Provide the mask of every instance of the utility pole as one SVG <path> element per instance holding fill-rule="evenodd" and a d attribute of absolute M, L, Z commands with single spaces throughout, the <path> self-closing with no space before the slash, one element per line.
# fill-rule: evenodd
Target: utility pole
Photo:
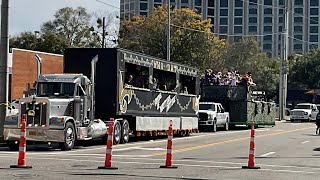
<path fill-rule="evenodd" d="M 105 17 L 103 17 L 102 28 L 103 33 L 102 31 L 103 34 L 102 35 L 102 48 L 105 48 L 105 34 L 106 36 L 105 27 Z"/>
<path fill-rule="evenodd" d="M 168 17 L 167 32 L 167 61 L 170 61 L 170 37 L 171 39 L 170 35 L 171 31 L 170 33 L 170 13 L 171 9 L 170 4 L 170 0 L 167 0 L 168 4 Z"/>
<path fill-rule="evenodd" d="M 283 54 L 281 59 L 280 68 L 280 74 L 279 93 L 279 120 L 280 120 L 284 119 L 286 106 L 287 96 L 287 69 L 286 64 L 288 60 L 289 46 L 289 35 L 288 37 L 289 29 L 289 0 L 285 0 L 284 13 L 284 29 L 282 34 L 283 50 Z"/>
<path fill-rule="evenodd" d="M 4 131 L 4 121 L 6 116 L 6 112 L 8 100 L 8 84 L 7 65 L 9 49 L 9 32 L 8 34 L 9 28 L 9 24 L 8 26 L 9 20 L 9 0 L 2 0 L 1 9 L 1 32 L 0 53 L 0 140 L 3 139 Z"/>

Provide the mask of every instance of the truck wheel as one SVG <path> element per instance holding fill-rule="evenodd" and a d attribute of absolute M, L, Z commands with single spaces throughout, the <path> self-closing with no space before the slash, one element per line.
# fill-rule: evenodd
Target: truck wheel
<path fill-rule="evenodd" d="M 6 141 L 7 145 L 11 151 L 18 151 L 19 149 L 19 145 L 14 142 L 16 141 Z"/>
<path fill-rule="evenodd" d="M 72 149 L 74 146 L 76 138 L 75 130 L 74 126 L 71 122 L 67 122 L 65 127 L 64 134 L 64 142 L 60 143 L 59 144 L 60 149 L 64 151 L 68 151 Z"/>
<path fill-rule="evenodd" d="M 217 124 L 215 119 L 213 122 L 212 132 L 216 132 L 217 130 Z"/>
<path fill-rule="evenodd" d="M 120 143 L 121 139 L 121 132 L 122 134 L 121 129 L 121 125 L 119 121 L 115 121 L 114 128 L 114 135 L 113 144 L 115 145 Z"/>
<path fill-rule="evenodd" d="M 225 131 L 228 131 L 229 129 L 229 123 L 227 118 L 225 126 Z"/>
<path fill-rule="evenodd" d="M 122 131 L 121 138 L 122 136 L 121 141 L 123 144 L 130 142 L 129 141 L 129 130 L 130 132 L 129 122 L 127 120 L 123 120 L 122 123 L 122 129 L 121 133 Z"/>

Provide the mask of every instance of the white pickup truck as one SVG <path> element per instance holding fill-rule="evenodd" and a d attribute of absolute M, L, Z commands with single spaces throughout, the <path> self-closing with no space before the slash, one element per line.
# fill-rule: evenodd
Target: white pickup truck
<path fill-rule="evenodd" d="M 214 132 L 218 131 L 217 130 L 217 127 L 223 127 L 226 129 L 224 130 L 229 130 L 229 113 L 225 111 L 223 107 L 220 103 L 208 102 L 200 102 L 199 105 L 199 111 L 198 113 L 199 119 L 198 123 L 200 131 L 202 129 L 208 129 Z"/>
<path fill-rule="evenodd" d="M 292 111 L 291 109 L 290 118 L 291 122 L 296 121 L 294 120 L 309 121 L 314 120 L 315 122 L 318 112 L 319 114 L 319 111 L 316 105 L 317 104 L 307 103 L 300 103 L 296 105 Z"/>

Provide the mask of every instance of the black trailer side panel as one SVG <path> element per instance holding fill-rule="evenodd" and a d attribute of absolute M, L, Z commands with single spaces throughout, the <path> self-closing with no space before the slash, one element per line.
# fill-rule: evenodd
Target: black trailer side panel
<path fill-rule="evenodd" d="M 91 61 L 98 53 L 99 59 L 96 66 L 96 79 L 95 110 L 95 117 L 104 120 L 116 114 L 117 109 L 116 105 L 117 105 L 117 49 L 113 48 L 109 49 L 105 48 L 104 49 L 98 48 L 71 48 L 65 50 L 64 55 L 64 73 L 81 73 L 85 75 L 89 78 L 91 77 Z"/>

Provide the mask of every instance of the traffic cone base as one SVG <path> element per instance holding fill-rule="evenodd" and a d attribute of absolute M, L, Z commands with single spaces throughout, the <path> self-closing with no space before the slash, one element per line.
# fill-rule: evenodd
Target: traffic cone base
<path fill-rule="evenodd" d="M 104 169 L 113 170 L 117 170 L 119 168 L 117 167 L 109 167 L 101 166 L 97 168 L 100 169 Z"/>
<path fill-rule="evenodd" d="M 254 166 L 253 167 L 249 166 L 242 166 L 243 169 L 260 169 L 260 167 Z"/>
<path fill-rule="evenodd" d="M 160 166 L 160 168 L 174 169 L 177 169 L 179 167 L 175 166 Z"/>
<path fill-rule="evenodd" d="M 10 168 L 14 168 L 25 169 L 30 169 L 33 167 L 31 166 L 26 166 L 14 165 L 10 165 Z"/>

